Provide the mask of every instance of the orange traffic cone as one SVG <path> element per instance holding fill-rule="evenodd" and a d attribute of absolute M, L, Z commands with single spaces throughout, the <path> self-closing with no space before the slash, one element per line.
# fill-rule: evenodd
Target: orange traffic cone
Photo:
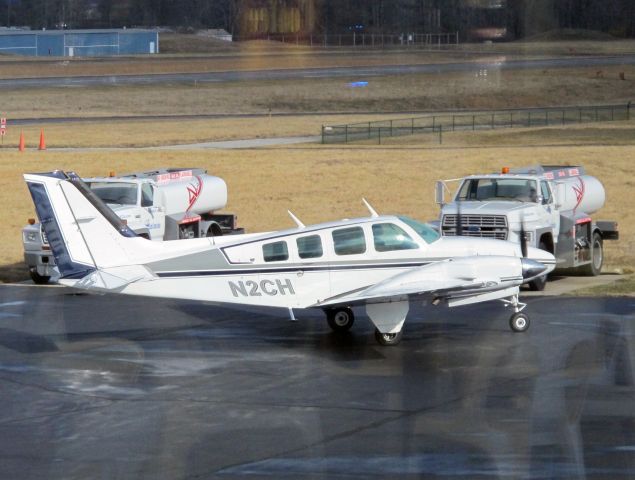
<path fill-rule="evenodd" d="M 19 144 L 19 151 L 22 152 L 25 150 L 25 141 L 23 132 L 21 131 L 20 135 Z"/>
<path fill-rule="evenodd" d="M 38 149 L 42 151 L 42 150 L 46 150 L 46 148 L 44 136 L 43 129 L 41 129 L 39 145 Z"/>

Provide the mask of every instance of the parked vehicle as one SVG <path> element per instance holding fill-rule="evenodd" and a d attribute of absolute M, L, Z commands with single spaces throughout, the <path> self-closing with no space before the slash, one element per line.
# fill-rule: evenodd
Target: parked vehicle
<path fill-rule="evenodd" d="M 601 209 L 605 202 L 605 189 L 598 179 L 585 173 L 582 166 L 538 166 L 511 170 L 504 168 L 500 174 L 477 175 L 436 182 L 436 201 L 441 207 L 439 226 L 441 234 L 445 236 L 458 235 L 493 238 L 520 242 L 520 235 L 524 235 L 527 244 L 553 253 L 558 261 L 557 268 L 565 273 L 573 269 L 587 275 L 600 275 L 604 261 L 603 241 L 619 239 L 617 221 L 594 221 L 590 215 Z M 449 191 L 447 183 L 453 181 L 460 182 L 451 202 L 445 203 L 444 194 Z M 543 290 L 547 277 L 541 277 L 530 283 L 532 290 Z"/>

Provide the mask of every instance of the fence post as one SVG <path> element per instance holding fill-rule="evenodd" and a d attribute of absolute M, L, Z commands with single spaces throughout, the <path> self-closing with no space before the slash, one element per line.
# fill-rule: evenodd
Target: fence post
<path fill-rule="evenodd" d="M 615 120 L 614 119 L 614 109 L 612 105 L 611 107 L 611 121 Z"/>
<path fill-rule="evenodd" d="M 378 129 L 378 144 L 381 145 L 381 126 L 379 126 Z"/>
<path fill-rule="evenodd" d="M 371 136 L 371 123 L 369 120 L 368 125 L 368 137 L 370 140 Z"/>
<path fill-rule="evenodd" d="M 582 123 L 582 110 L 580 107 L 579 112 L 579 123 Z"/>
<path fill-rule="evenodd" d="M 493 130 L 495 127 L 495 114 L 492 114 L 492 118 L 491 127 Z"/>
<path fill-rule="evenodd" d="M 432 118 L 432 125 L 433 131 L 434 131 L 436 123 L 436 118 L 434 115 Z"/>
<path fill-rule="evenodd" d="M 442 134 L 442 125 L 439 125 L 439 144 L 442 144 L 443 143 Z"/>
<path fill-rule="evenodd" d="M 390 120 L 390 137 L 394 136 L 393 135 L 393 120 Z"/>
<path fill-rule="evenodd" d="M 547 109 L 545 112 L 545 125 L 548 126 L 549 124 L 549 112 Z"/>
<path fill-rule="evenodd" d="M 475 129 L 475 115 L 472 116 L 472 120 L 473 132 Z"/>
<path fill-rule="evenodd" d="M 513 112 L 510 112 L 510 128 L 513 128 Z"/>
<path fill-rule="evenodd" d="M 455 131 L 455 120 L 456 116 L 454 114 L 452 117 L 452 131 Z"/>
<path fill-rule="evenodd" d="M 565 125 L 565 111 L 563 108 L 562 113 L 562 125 Z"/>
<path fill-rule="evenodd" d="M 346 124 L 345 127 L 345 143 L 348 143 L 348 124 Z"/>
<path fill-rule="evenodd" d="M 627 121 L 631 120 L 630 119 L 630 109 L 631 103 L 630 100 L 627 104 Z"/>
<path fill-rule="evenodd" d="M 414 116 L 411 120 L 411 134 L 414 134 Z"/>
<path fill-rule="evenodd" d="M 324 144 L 325 142 L 325 128 L 323 124 L 322 126 L 321 134 L 322 142 L 320 143 Z"/>
<path fill-rule="evenodd" d="M 528 127 L 531 127 L 531 111 L 529 111 L 528 114 Z"/>

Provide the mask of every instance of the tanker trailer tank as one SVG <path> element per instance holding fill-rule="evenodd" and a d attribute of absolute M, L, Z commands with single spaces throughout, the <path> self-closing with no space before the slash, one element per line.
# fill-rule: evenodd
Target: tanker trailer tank
<path fill-rule="evenodd" d="M 205 174 L 201 174 L 163 183 L 158 182 L 158 189 L 162 197 L 161 204 L 165 206 L 165 211 L 166 215 L 172 215 L 181 214 L 185 212 L 195 214 L 206 214 L 224 208 L 227 203 L 227 185 L 221 178 Z"/>

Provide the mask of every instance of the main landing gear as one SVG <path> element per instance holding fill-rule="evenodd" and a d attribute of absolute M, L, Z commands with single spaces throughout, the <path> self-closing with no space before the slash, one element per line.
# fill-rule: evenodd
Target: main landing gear
<path fill-rule="evenodd" d="M 350 307 L 339 307 L 331 309 L 326 309 L 325 312 L 328 324 L 333 331 L 337 333 L 343 333 L 349 331 L 353 325 L 355 319 L 353 311 Z M 402 338 L 402 331 L 395 333 L 382 333 L 377 329 L 375 329 L 375 338 L 378 343 L 383 346 L 393 346 L 399 344 Z"/>
<path fill-rule="evenodd" d="M 511 316 L 509 320 L 510 327 L 514 332 L 519 333 L 527 331 L 529 329 L 530 323 L 529 317 L 521 311 L 528 305 L 524 303 L 519 302 L 518 295 L 513 295 L 510 300 L 504 299 L 500 299 L 506 306 L 510 306 L 514 309 L 514 313 Z"/>

